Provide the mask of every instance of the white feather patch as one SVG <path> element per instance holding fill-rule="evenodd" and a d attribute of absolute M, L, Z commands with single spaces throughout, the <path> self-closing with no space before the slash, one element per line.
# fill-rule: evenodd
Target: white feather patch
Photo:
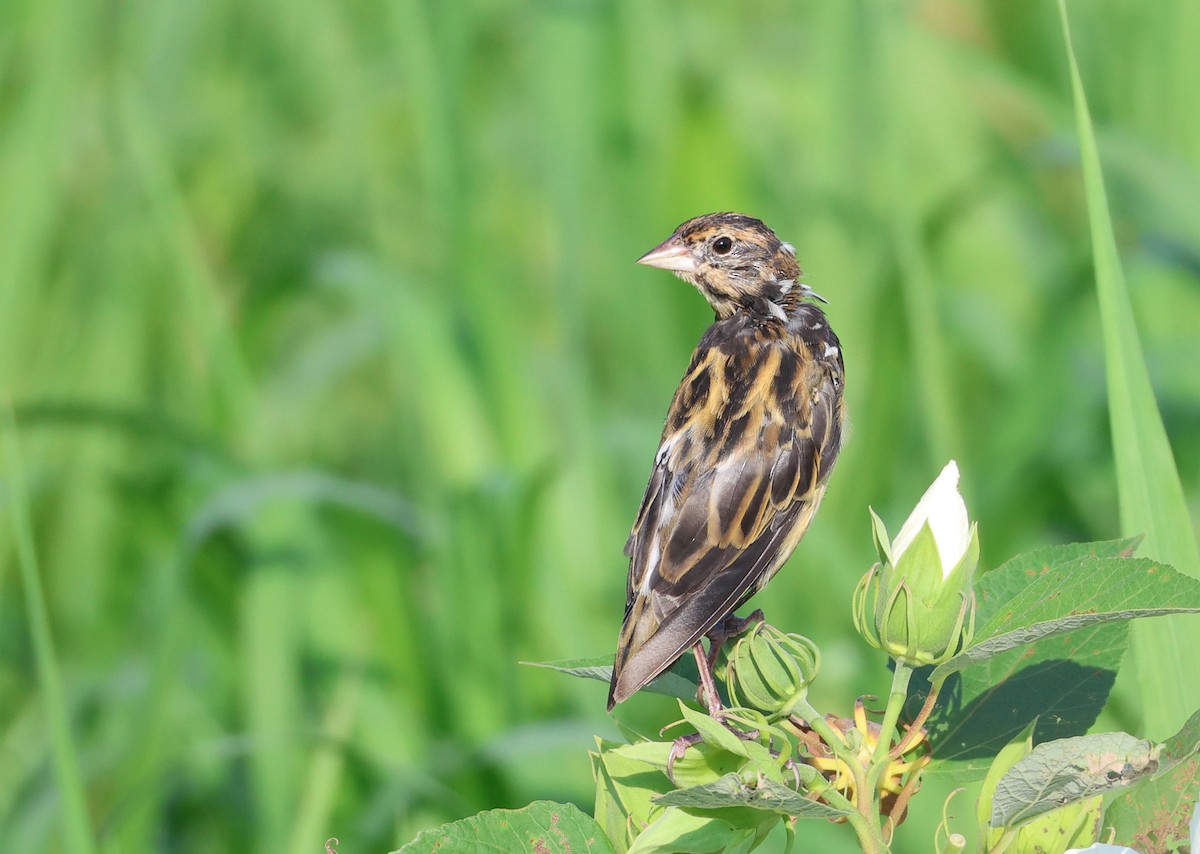
<path fill-rule="evenodd" d="M 647 564 L 643 569 L 643 574 L 642 583 L 640 587 L 640 594 L 643 596 L 650 596 L 652 592 L 651 581 L 655 574 L 659 562 L 660 554 L 660 546 L 657 535 L 651 545 L 647 560 Z"/>

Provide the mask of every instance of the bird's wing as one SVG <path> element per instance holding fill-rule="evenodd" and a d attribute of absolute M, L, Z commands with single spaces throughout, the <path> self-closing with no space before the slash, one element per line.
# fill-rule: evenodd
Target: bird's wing
<path fill-rule="evenodd" d="M 825 479 L 840 446 L 842 412 L 840 364 L 816 359 L 797 339 L 743 336 L 737 347 L 707 346 L 702 342 L 673 400 L 648 487 L 625 550 L 630 558 L 626 615 L 619 642 L 610 695 L 610 708 L 649 682 L 768 580 L 797 545 L 822 497 Z"/>

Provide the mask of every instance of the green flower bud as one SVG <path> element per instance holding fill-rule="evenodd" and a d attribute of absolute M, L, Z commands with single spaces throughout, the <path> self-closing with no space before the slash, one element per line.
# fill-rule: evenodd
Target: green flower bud
<path fill-rule="evenodd" d="M 942 663 L 970 642 L 974 626 L 973 580 L 979 552 L 977 526 L 969 522 L 966 507 L 958 491 L 959 471 L 952 460 L 928 489 L 896 537 L 889 543 L 886 528 L 872 510 L 874 539 L 881 561 L 865 574 L 854 593 L 854 619 L 857 630 L 872 645 L 913 666 Z"/>
<path fill-rule="evenodd" d="M 818 673 L 820 658 L 819 650 L 812 641 L 800 635 L 784 633 L 764 622 L 760 622 L 739 639 L 729 654 L 726 672 L 727 684 L 732 704 L 762 711 L 771 722 L 787 717 L 798 702 L 806 697 L 808 686 Z"/>

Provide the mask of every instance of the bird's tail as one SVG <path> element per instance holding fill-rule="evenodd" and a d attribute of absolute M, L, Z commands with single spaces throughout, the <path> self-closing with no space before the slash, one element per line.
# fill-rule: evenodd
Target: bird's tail
<path fill-rule="evenodd" d="M 635 686 L 626 667 L 635 655 L 658 630 L 661 622 L 650 606 L 650 598 L 643 596 L 636 596 L 626 612 L 619 636 L 611 681 L 607 707 L 610 712 L 617 702 L 621 702 L 657 675 L 657 672 L 639 679 Z"/>

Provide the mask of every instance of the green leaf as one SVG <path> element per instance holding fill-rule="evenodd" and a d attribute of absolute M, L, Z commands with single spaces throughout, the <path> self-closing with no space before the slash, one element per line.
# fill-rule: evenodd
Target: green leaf
<path fill-rule="evenodd" d="M 1139 536 L 1103 541 L 1046 546 L 1013 557 L 983 577 L 989 579 L 994 575 L 1004 576 L 1008 583 L 1002 584 L 996 579 L 989 591 L 990 604 L 986 601 L 980 601 L 978 619 L 982 623 L 991 619 L 1003 602 L 1007 602 L 1023 588 L 1029 579 L 1055 566 L 1090 557 L 1133 557 L 1143 537 Z"/>
<path fill-rule="evenodd" d="M 1110 804 L 1104 815 L 1104 828 L 1112 828 L 1115 834 L 1114 843 L 1128 846 L 1141 852 L 1178 850 L 1189 842 L 1189 824 L 1200 789 L 1200 757 L 1194 756 L 1175 765 L 1167 773 L 1123 793 Z"/>
<path fill-rule="evenodd" d="M 1102 623 L 1143 617 L 1200 612 L 1200 581 L 1181 574 L 1168 566 L 1144 559 L 1106 557 L 1080 559 L 1051 567 L 1038 574 L 1030 573 L 1028 583 L 979 629 L 971 646 L 935 669 L 930 677 L 935 683 L 958 671 L 1005 651 L 1029 644 L 1038 639 Z"/>
<path fill-rule="evenodd" d="M 600 754 L 596 752 L 589 752 L 589 759 L 595 785 L 595 802 L 593 811 L 594 819 L 611 841 L 617 854 L 626 851 L 631 840 L 625 838 L 631 823 L 628 818 L 629 810 L 622 801 L 615 779 L 608 770 Z"/>
<path fill-rule="evenodd" d="M 702 743 L 688 748 L 674 763 L 673 772 L 676 785 L 688 786 L 711 782 L 728 773 L 740 769 L 745 762 L 745 758 L 708 744 Z M 660 772 L 660 791 L 665 792 L 674 788 L 665 775 L 669 758 L 673 745 L 668 742 L 657 742 L 645 741 L 618 747 L 607 752 L 605 756 L 616 755 L 632 761 L 646 764 Z"/>
<path fill-rule="evenodd" d="M 1129 623 L 1110 623 L 1038 640 L 1024 648 L 1009 650 L 950 677 L 943 687 L 939 705 L 928 725 L 933 758 L 925 774 L 943 774 L 958 784 L 982 778 L 995 754 L 1024 728 L 1034 723 L 1034 743 L 1083 734 L 1095 722 L 1109 695 L 1128 642 Z M 912 702 L 918 708 L 922 698 L 919 694 Z"/>
<path fill-rule="evenodd" d="M 745 742 L 719 722 L 705 713 L 693 710 L 680 701 L 679 706 L 685 721 L 696 729 L 704 743 L 742 757 L 748 759 L 750 755 Z"/>
<path fill-rule="evenodd" d="M 1188 842 L 1188 826 L 1200 789 L 1200 710 L 1189 718 L 1180 731 L 1159 746 L 1157 769 L 1150 780 L 1142 779 L 1132 791 L 1123 794 L 1112 803 L 1105 815 L 1105 822 L 1116 830 L 1116 841 L 1143 851 L 1160 851 L 1175 850 L 1179 844 Z"/>
<path fill-rule="evenodd" d="M 1096 838 L 1102 811 L 1101 797 L 1093 797 L 1051 810 L 1024 824 L 1008 843 L 1012 851 L 1061 851 L 1072 848 L 1087 848 Z M 994 797 L 998 783 L 1016 763 L 1032 752 L 1033 724 L 1001 750 L 989 769 L 983 783 L 977 806 L 978 831 L 981 850 L 994 850 L 1005 833 L 1005 829 L 992 827 L 989 822 L 993 809 Z"/>
<path fill-rule="evenodd" d="M 1036 746 L 1030 754 L 1017 761 L 998 781 L 993 797 L 993 806 L 989 823 L 991 827 L 1011 827 L 1052 810 L 1130 785 L 1140 779 L 1150 777 L 1158 769 L 1158 751 L 1151 742 L 1123 733 L 1102 733 L 1047 742 Z"/>
<path fill-rule="evenodd" d="M 482 851 L 575 854 L 613 854 L 613 846 L 595 821 L 573 805 L 538 800 L 521 810 L 491 810 L 423 832 L 392 854 L 424 854 L 429 851 L 444 854 L 471 854 Z"/>
<path fill-rule="evenodd" d="M 1196 583 L 1186 577 L 1145 561 L 1104 556 L 1128 553 L 1137 544 L 1135 539 L 1055 547 L 1021 555 L 982 577 L 977 589 L 979 630 L 974 645 L 943 666 L 946 670 L 972 664 L 943 686 L 943 698 L 929 725 L 934 758 L 927 773 L 946 773 L 958 783 L 976 779 L 985 772 L 991 756 L 1036 717 L 1035 743 L 1083 733 L 1094 721 L 1112 686 L 1127 641 L 1127 624 L 1102 622 L 1064 634 L 1048 617 L 1065 609 L 1068 621 L 1079 617 L 1070 611 L 1096 609 L 1082 620 L 1126 619 L 1119 609 L 1152 610 L 1158 600 L 1197 604 Z M 1033 642 L 990 655 L 989 637 L 1000 637 L 999 646 L 1008 646 L 1021 637 L 1013 623 L 1042 620 L 1030 634 L 1039 635 Z"/>
<path fill-rule="evenodd" d="M 694 813 L 675 808 L 670 808 L 640 833 L 629 850 L 629 854 L 708 854 L 712 852 L 749 852 L 763 833 L 759 827 L 740 826 L 724 818 L 702 813 Z"/>
<path fill-rule="evenodd" d="M 1200 710 L 1194 712 L 1178 733 L 1165 741 L 1161 746 L 1162 750 L 1160 774 L 1175 764 L 1191 758 L 1200 752 Z"/>
<path fill-rule="evenodd" d="M 987 770 L 994 756 L 1024 728 L 1035 721 L 1034 743 L 1084 734 L 1095 721 L 1110 692 L 1128 642 L 1129 622 L 1112 622 L 1040 639 L 1026 646 L 995 655 L 950 677 L 943 687 L 941 697 L 928 726 L 934 758 L 925 773 L 943 774 L 960 784 L 981 778 Z M 1036 578 L 1057 566 L 1089 556 L 1113 556 L 1130 553 L 1138 541 L 1134 539 L 1050 547 L 1020 555 L 981 577 L 976 587 L 979 624 L 987 624 Z M 913 681 L 912 712 L 922 704 L 927 689 Z"/>
<path fill-rule="evenodd" d="M 612 655 L 545 662 L 521 661 L 523 665 L 550 669 L 578 677 L 598 680 L 606 684 L 610 683 L 612 671 Z M 641 690 L 673 697 L 683 700 L 695 701 L 698 688 L 698 681 L 687 673 L 688 668 L 682 659 L 670 669 L 649 683 Z"/>
<path fill-rule="evenodd" d="M 596 785 L 595 818 L 619 853 L 625 851 L 633 841 L 634 829 L 646 826 L 663 811 L 651 801 L 652 796 L 673 790 L 673 786 L 660 769 L 649 763 L 637 760 L 620 751 L 624 746 L 597 738 L 597 751 L 590 753 L 593 775 Z"/>
<path fill-rule="evenodd" d="M 845 811 L 810 799 L 784 785 L 763 777 L 753 786 L 746 785 L 740 774 L 730 773 L 713 782 L 667 793 L 655 799 L 656 804 L 703 809 L 715 809 L 729 807 L 747 807 L 799 818 L 819 818 L 830 819 L 848 815 Z"/>
<path fill-rule="evenodd" d="M 997 784 L 1016 762 L 1028 755 L 1032 749 L 1033 724 L 1030 725 L 999 751 L 987 771 L 976 806 L 978 831 L 981 847 L 990 850 L 998 840 L 1001 831 L 990 827 L 989 822 L 992 813 L 994 796 Z"/>
<path fill-rule="evenodd" d="M 1114 236 L 1102 170 L 1086 96 L 1072 44 L 1065 0 L 1058 0 L 1074 97 L 1083 179 L 1085 184 L 1105 351 L 1111 425 L 1123 532 L 1146 534 L 1145 553 L 1158 560 L 1169 561 L 1189 576 L 1200 577 L 1200 556 L 1180 479 L 1148 374 Z M 1152 734 L 1168 732 L 1200 705 L 1200 680 L 1194 679 L 1194 663 L 1187 651 L 1200 648 L 1200 623 L 1172 619 L 1137 625 L 1134 630 L 1134 646 L 1147 732 Z"/>

